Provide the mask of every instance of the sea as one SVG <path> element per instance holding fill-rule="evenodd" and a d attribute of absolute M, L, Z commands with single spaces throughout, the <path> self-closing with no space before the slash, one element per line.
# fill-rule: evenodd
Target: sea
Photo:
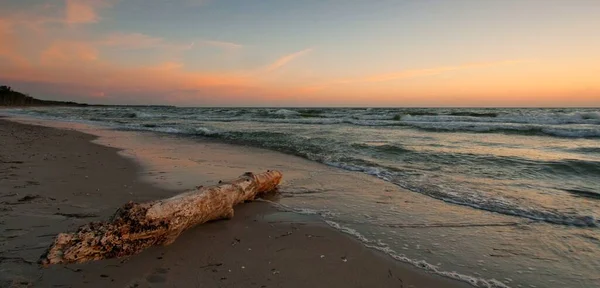
<path fill-rule="evenodd" d="M 13 115 L 90 124 L 120 130 L 130 130 L 172 135 L 199 142 L 209 140 L 273 150 L 344 170 L 367 175 L 399 187 L 396 193 L 415 193 L 434 200 L 435 205 L 422 215 L 442 215 L 445 210 L 461 209 L 460 215 L 452 219 L 407 215 L 402 206 L 414 204 L 382 201 L 373 191 L 364 191 L 364 197 L 352 193 L 352 200 L 341 191 L 330 192 L 336 200 L 326 200 L 328 191 L 304 191 L 302 201 L 281 199 L 281 205 L 293 211 L 319 215 L 325 223 L 398 260 L 441 275 L 469 282 L 476 287 L 600 287 L 600 109 L 584 108 L 554 109 L 528 108 L 199 108 L 157 106 L 92 106 L 9 109 L 3 112 Z"/>

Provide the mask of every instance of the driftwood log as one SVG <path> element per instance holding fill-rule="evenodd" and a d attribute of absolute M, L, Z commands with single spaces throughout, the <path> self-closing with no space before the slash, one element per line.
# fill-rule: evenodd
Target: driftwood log
<path fill-rule="evenodd" d="M 55 238 L 54 242 L 40 260 L 41 265 L 77 263 L 126 256 L 136 254 L 147 248 L 156 245 L 169 245 L 185 230 L 193 226 L 213 220 L 226 219 L 232 218 L 234 214 L 233 206 L 244 201 L 253 200 L 258 194 L 274 191 L 281 180 L 282 174 L 277 171 L 268 171 L 260 174 L 247 173 L 235 180 L 210 187 L 200 187 L 194 190 L 167 199 L 140 204 L 131 202 L 118 209 L 110 222 L 94 222 L 81 226 L 75 233 L 61 233 Z"/>

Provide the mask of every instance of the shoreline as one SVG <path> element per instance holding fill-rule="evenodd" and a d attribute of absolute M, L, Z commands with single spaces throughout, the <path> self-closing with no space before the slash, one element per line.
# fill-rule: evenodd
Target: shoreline
<path fill-rule="evenodd" d="M 3 147 L 8 147 L 0 155 L 1 182 L 3 215 L 0 224 L 5 236 L 1 241 L 0 283 L 17 287 L 61 285 L 71 286 L 81 282 L 91 287 L 139 285 L 137 287 L 193 287 L 201 285 L 205 287 L 289 287 L 323 286 L 334 287 L 399 287 L 401 283 L 405 287 L 471 287 L 465 283 L 438 276 L 394 260 L 382 253 L 368 248 L 349 236 L 329 227 L 315 218 L 281 211 L 266 203 L 256 202 L 236 206 L 234 219 L 227 221 L 218 221 L 198 226 L 186 232 L 170 246 L 153 248 L 129 258 L 99 261 L 92 263 L 41 269 L 34 263 L 57 233 L 75 228 L 90 221 L 106 220 L 119 206 L 130 200 L 139 202 L 168 197 L 177 193 L 176 189 L 168 190 L 153 186 L 140 179 L 141 166 L 119 154 L 117 149 L 96 144 L 97 137 L 81 132 L 15 123 L 5 118 L 0 120 L 0 130 Z M 232 172 L 230 178 L 238 177 L 237 173 Z M 196 185 L 207 184 L 205 179 Z"/>

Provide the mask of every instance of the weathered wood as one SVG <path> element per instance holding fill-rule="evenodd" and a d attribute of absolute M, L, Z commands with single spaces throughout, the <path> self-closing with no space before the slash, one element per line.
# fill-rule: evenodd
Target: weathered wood
<path fill-rule="evenodd" d="M 247 173 L 233 181 L 210 187 L 202 187 L 167 199 L 140 204 L 131 202 L 125 205 L 116 212 L 110 222 L 93 222 L 80 227 L 75 233 L 61 233 L 56 237 L 54 242 L 40 260 L 41 264 L 45 266 L 52 264 L 67 263 L 79 263 L 96 260 L 126 256 L 136 254 L 147 248 L 156 245 L 167 245 L 172 243 L 184 230 L 207 221 L 232 218 L 234 214 L 233 206 L 247 200 L 253 200 L 259 194 L 275 190 L 283 175 L 277 170 L 259 174 Z"/>

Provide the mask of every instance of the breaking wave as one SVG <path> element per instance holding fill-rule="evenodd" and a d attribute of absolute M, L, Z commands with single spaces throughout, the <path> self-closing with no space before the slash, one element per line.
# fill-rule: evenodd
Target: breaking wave
<path fill-rule="evenodd" d="M 493 212 L 556 224 L 584 227 L 600 227 L 599 215 L 584 212 L 591 210 L 572 211 L 550 207 L 537 203 L 522 202 L 516 197 L 500 197 L 483 189 L 458 183 L 450 184 L 451 178 L 430 177 L 438 169 L 460 165 L 469 176 L 496 180 L 533 179 L 544 182 L 550 178 L 578 181 L 583 178 L 589 184 L 553 187 L 565 194 L 596 201 L 596 194 L 600 192 L 591 175 L 600 175 L 600 162 L 578 159 L 563 159 L 559 161 L 544 161 L 492 155 L 476 155 L 465 153 L 432 153 L 413 150 L 397 143 L 372 143 L 333 136 L 326 132 L 337 127 L 344 131 L 357 126 L 377 127 L 372 130 L 383 134 L 392 129 L 404 129 L 409 128 L 440 132 L 497 133 L 514 133 L 526 135 L 556 136 L 574 138 L 591 138 L 600 137 L 600 111 L 591 109 L 386 109 L 232 108 L 118 107 L 88 108 L 56 108 L 12 109 L 13 113 L 46 118 L 65 119 L 72 121 L 89 121 L 123 129 L 151 131 L 189 137 L 207 137 L 279 151 L 347 170 L 360 172 L 374 176 L 414 192 L 447 202 Z M 597 147 L 587 143 L 587 146 L 573 148 L 568 152 L 594 154 L 600 152 Z M 323 133 L 305 135 L 302 131 L 317 130 L 323 127 Z M 442 174 L 453 172 L 446 169 Z M 340 125 L 327 127 L 318 125 Z M 232 127 L 254 127 L 236 129 Z"/>
<path fill-rule="evenodd" d="M 600 219 L 593 215 L 567 213 L 538 206 L 522 206 L 508 198 L 494 198 L 480 192 L 463 187 L 450 188 L 435 184 L 412 180 L 403 170 L 375 162 L 348 156 L 361 153 L 360 149 L 368 149 L 372 151 L 391 154 L 396 153 L 417 153 L 408 149 L 392 145 L 382 145 L 352 144 L 345 148 L 343 143 L 324 138 L 316 139 L 307 139 L 282 132 L 221 132 L 204 128 L 195 128 L 193 134 L 197 135 L 231 141 L 235 143 L 250 144 L 257 147 L 266 148 L 291 154 L 346 170 L 360 172 L 371 175 L 409 190 L 446 202 L 478 209 L 555 224 L 582 227 L 600 227 Z M 481 156 L 474 159 L 468 159 L 472 163 L 494 163 L 515 169 L 517 165 L 527 165 L 528 169 L 539 169 L 553 171 L 548 173 L 559 173 L 556 175 L 578 175 L 584 173 L 600 174 L 600 163 L 591 161 L 569 160 L 548 162 L 532 161 L 515 158 L 503 159 Z M 464 155 L 436 155 L 438 163 L 440 157 L 451 157 L 444 161 L 450 164 L 474 156 Z M 430 156 L 418 153 L 415 157 L 425 158 Z M 164 128 L 154 130 L 163 133 Z M 342 151 L 342 155 L 335 155 Z"/>

